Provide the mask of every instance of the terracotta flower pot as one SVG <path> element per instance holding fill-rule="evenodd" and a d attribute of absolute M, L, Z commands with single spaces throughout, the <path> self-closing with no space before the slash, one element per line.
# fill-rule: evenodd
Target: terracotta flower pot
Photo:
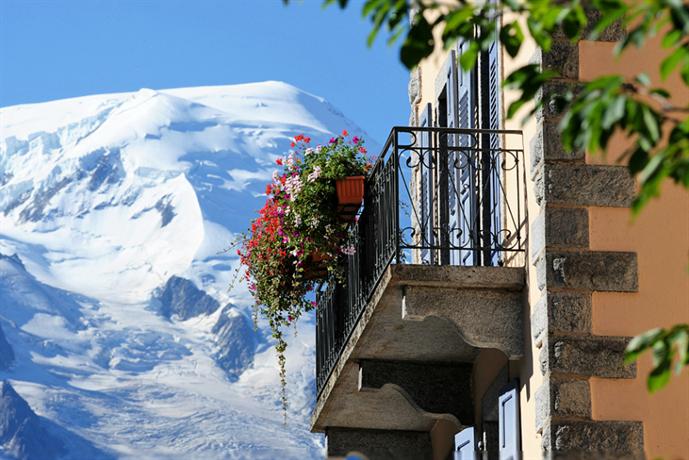
<path fill-rule="evenodd" d="M 365 176 L 350 176 L 336 181 L 336 188 L 339 205 L 360 205 L 364 195 L 364 190 Z"/>
<path fill-rule="evenodd" d="M 328 257 L 324 254 L 319 252 L 315 252 L 310 255 L 310 263 L 304 267 L 303 275 L 305 279 L 310 280 L 314 280 L 323 279 L 327 277 L 327 269 L 325 263 Z"/>
<path fill-rule="evenodd" d="M 364 196 L 365 176 L 350 176 L 336 181 L 336 187 L 338 202 L 338 212 L 341 220 L 348 222 L 354 221 L 356 214 L 360 207 Z"/>

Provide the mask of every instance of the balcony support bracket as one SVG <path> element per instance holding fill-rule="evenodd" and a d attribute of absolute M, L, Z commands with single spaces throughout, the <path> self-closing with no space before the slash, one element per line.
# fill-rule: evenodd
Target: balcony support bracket
<path fill-rule="evenodd" d="M 398 361 L 362 360 L 359 364 L 359 391 L 377 391 L 387 385 L 398 391 L 415 405 L 426 412 L 439 414 L 446 413 L 454 415 L 464 425 L 470 425 L 474 423 L 474 416 L 471 386 L 473 365 L 469 363 L 421 363 Z"/>
<path fill-rule="evenodd" d="M 524 300 L 522 291 L 495 289 L 470 289 L 408 285 L 403 287 L 402 319 L 413 321 L 421 321 L 428 317 L 434 316 L 446 319 L 455 325 L 460 335 L 466 343 L 479 348 L 494 348 L 500 350 L 510 359 L 518 359 L 524 356 L 523 333 L 523 310 Z"/>

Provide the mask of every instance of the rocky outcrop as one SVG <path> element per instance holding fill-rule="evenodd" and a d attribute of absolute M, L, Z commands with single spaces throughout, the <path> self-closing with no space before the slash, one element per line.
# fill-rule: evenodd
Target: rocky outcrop
<path fill-rule="evenodd" d="M 41 420 L 33 411 L 25 400 L 17 394 L 13 387 L 8 382 L 4 381 L 0 385 L 0 445 L 5 453 L 20 459 L 46 459 L 60 457 L 65 451 L 64 446 L 60 440 L 53 437 L 46 429 Z"/>
<path fill-rule="evenodd" d="M 224 370 L 231 381 L 237 380 L 243 371 L 250 367 L 253 362 L 255 351 L 259 340 L 250 320 L 230 305 L 226 305 L 223 309 L 217 322 L 211 330 L 217 337 L 218 351 L 215 356 L 217 364 Z"/>
<path fill-rule="evenodd" d="M 185 320 L 203 314 L 208 314 L 212 313 L 218 309 L 219 303 L 213 298 L 200 289 L 190 280 L 176 276 L 172 276 L 167 282 L 158 297 L 161 304 L 161 312 L 165 317 L 170 318 L 174 316 L 181 320 Z"/>
<path fill-rule="evenodd" d="M 8 369 L 13 362 L 15 358 L 14 352 L 11 346 L 7 341 L 2 328 L 0 325 L 0 370 L 4 370 Z"/>

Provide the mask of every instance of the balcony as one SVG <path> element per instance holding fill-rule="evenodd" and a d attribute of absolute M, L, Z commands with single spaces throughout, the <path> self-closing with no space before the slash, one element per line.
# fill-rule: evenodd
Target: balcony
<path fill-rule="evenodd" d="M 440 128 L 394 127 L 367 181 L 363 207 L 351 229 L 351 241 L 357 251 L 346 258 L 347 282 L 340 285 L 333 280 L 322 285 L 317 295 L 317 379 L 318 399 L 312 422 L 313 431 L 326 431 L 335 445 L 356 430 L 387 430 L 385 435 L 408 433 L 454 432 L 462 426 L 475 423 L 477 394 L 471 380 L 480 354 L 498 350 L 507 362 L 523 356 L 523 305 L 525 234 L 525 173 L 521 132 Z M 434 453 L 442 440 L 432 442 Z"/>

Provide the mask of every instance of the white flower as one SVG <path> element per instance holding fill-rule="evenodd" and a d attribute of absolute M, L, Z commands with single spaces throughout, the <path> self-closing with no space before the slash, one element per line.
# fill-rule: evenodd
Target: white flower
<path fill-rule="evenodd" d="M 300 179 L 299 175 L 294 175 L 287 178 L 285 182 L 285 189 L 290 196 L 290 201 L 294 201 L 301 190 L 303 186 L 303 184 Z"/>
<path fill-rule="evenodd" d="M 349 244 L 351 245 L 343 246 L 340 249 L 340 250 L 343 254 L 348 255 L 354 255 L 356 252 L 356 248 L 353 246 L 355 245 Z"/>
<path fill-rule="evenodd" d="M 290 152 L 287 158 L 286 162 L 288 166 L 289 167 L 293 167 L 295 163 L 295 152 Z"/>
<path fill-rule="evenodd" d="M 321 171 L 321 167 L 319 166 L 315 166 L 313 170 L 308 176 L 307 178 L 309 182 L 313 182 L 318 179 L 319 176 L 320 178 Z"/>
<path fill-rule="evenodd" d="M 305 156 L 310 154 L 314 152 L 314 149 L 310 147 L 304 150 L 304 154 Z"/>

